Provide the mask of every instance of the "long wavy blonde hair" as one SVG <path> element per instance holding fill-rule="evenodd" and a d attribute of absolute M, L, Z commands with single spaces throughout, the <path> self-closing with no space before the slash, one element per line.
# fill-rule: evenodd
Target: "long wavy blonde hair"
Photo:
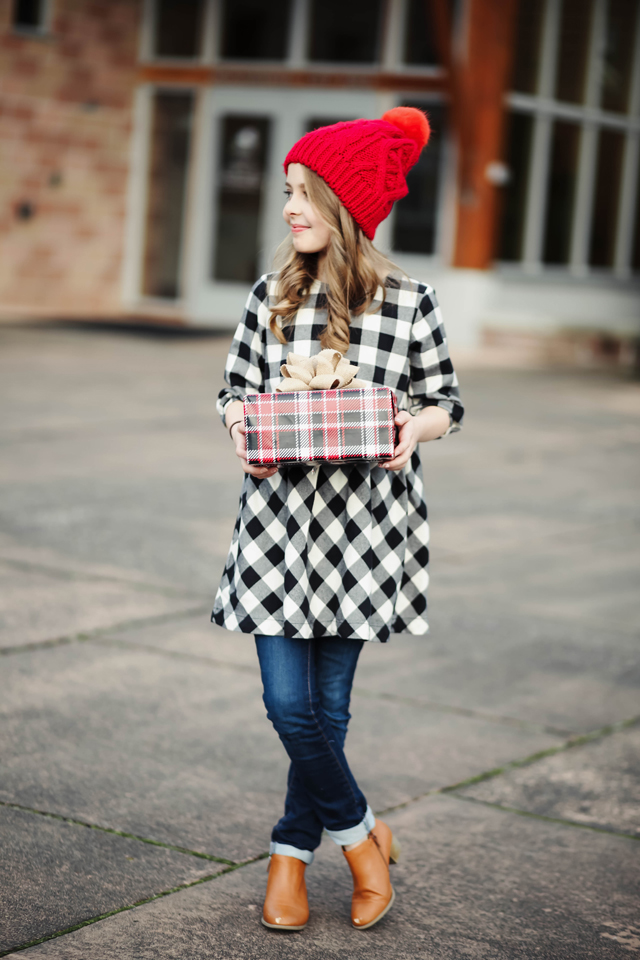
<path fill-rule="evenodd" d="M 346 353 L 350 343 L 350 328 L 351 314 L 360 315 L 371 305 L 380 286 L 384 292 L 384 280 L 391 273 L 403 273 L 396 265 L 376 249 L 331 189 L 319 175 L 305 167 L 304 176 L 308 199 L 328 226 L 331 236 L 323 266 L 323 279 L 327 285 L 327 326 L 320 336 L 321 346 Z M 279 271 L 276 292 L 276 303 L 271 309 L 270 328 L 282 345 L 288 342 L 284 328 L 294 323 L 297 311 L 308 299 L 311 285 L 317 277 L 319 255 L 296 252 L 290 234 L 277 249 L 274 264 Z"/>

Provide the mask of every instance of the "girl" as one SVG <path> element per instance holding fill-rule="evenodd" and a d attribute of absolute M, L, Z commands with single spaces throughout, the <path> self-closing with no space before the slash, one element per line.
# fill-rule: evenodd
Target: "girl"
<path fill-rule="evenodd" d="M 407 194 L 406 176 L 429 138 L 428 118 L 415 108 L 395 108 L 379 119 L 344 122 L 311 131 L 295 144 L 284 162 L 286 180 L 284 218 L 291 232 L 278 251 L 279 271 L 261 277 L 253 288 L 231 347 L 217 407 L 234 443 L 245 475 L 231 548 L 211 619 L 231 630 L 255 634 L 266 709 L 291 760 L 284 814 L 273 830 L 263 924 L 277 929 L 301 930 L 309 916 L 304 874 L 324 831 L 342 848 L 353 876 L 352 925 L 363 930 L 373 925 L 390 909 L 395 896 L 387 867 L 399 854 L 388 826 L 375 818 L 353 776 L 343 752 L 354 671 L 364 641 L 386 642 L 391 632 L 426 632 L 428 529 L 418 445 L 458 429 L 463 413 L 437 302 L 430 286 L 410 280 L 372 245 L 376 227 L 389 213 L 395 200 Z M 274 392 L 289 351 L 310 357 L 323 348 L 337 349 L 359 368 L 360 379 L 394 389 L 398 402 L 399 441 L 392 460 L 379 464 L 257 466 L 247 464 L 242 399 L 247 393 Z"/>

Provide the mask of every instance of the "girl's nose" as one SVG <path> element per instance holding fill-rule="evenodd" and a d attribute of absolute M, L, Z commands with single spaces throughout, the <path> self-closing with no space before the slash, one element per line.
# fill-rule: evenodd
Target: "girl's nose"
<path fill-rule="evenodd" d="M 284 212 L 286 216 L 294 216 L 298 214 L 299 210 L 297 209 L 298 205 L 295 201 L 294 195 L 290 195 L 285 204 L 284 208 Z"/>

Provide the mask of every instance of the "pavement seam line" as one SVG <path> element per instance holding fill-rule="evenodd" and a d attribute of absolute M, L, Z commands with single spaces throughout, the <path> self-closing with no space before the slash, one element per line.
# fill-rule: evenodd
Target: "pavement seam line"
<path fill-rule="evenodd" d="M 181 610 L 169 611 L 165 613 L 129 620 L 103 627 L 98 627 L 91 630 L 65 635 L 55 638 L 16 646 L 0 648 L 0 656 L 5 656 L 76 643 L 85 642 L 112 633 L 122 632 L 128 629 L 134 629 L 188 618 L 199 615 L 204 615 L 210 612 L 210 605 Z"/>
<path fill-rule="evenodd" d="M 510 717 L 502 716 L 450 705 L 435 703 L 414 698 L 370 690 L 360 687 L 354 687 L 352 691 L 354 695 L 369 699 L 382 699 L 391 702 L 396 702 L 435 712 L 446 713 L 512 727 L 532 732 L 543 733 L 557 737 L 568 738 L 572 736 L 572 731 Z M 221 660 L 210 657 L 174 650 L 160 648 L 134 641 L 123 641 L 107 636 L 96 638 L 96 642 L 106 646 L 116 646 L 123 649 L 133 648 L 172 658 L 204 663 L 216 668 L 220 667 L 252 674 L 259 675 L 258 667 Z"/>
<path fill-rule="evenodd" d="M 398 810 L 428 797 L 450 793 L 464 799 L 466 797 L 457 792 L 471 785 L 493 779 L 512 770 L 531 765 L 540 760 L 609 736 L 640 723 L 640 714 L 597 729 L 586 734 L 573 737 L 562 744 L 542 750 L 530 755 L 465 779 L 454 784 L 432 789 L 400 803 L 376 812 L 379 817 Z M 14 809 L 126 838 L 176 851 L 188 855 L 232 866 L 242 865 L 253 860 L 239 862 L 194 851 L 188 848 L 159 841 L 91 823 L 78 819 L 29 807 L 9 801 L 0 800 L 0 807 Z M 485 801 L 489 805 L 498 806 L 502 809 L 511 809 L 500 805 Z M 558 822 L 572 823 L 559 818 Z"/>
<path fill-rule="evenodd" d="M 247 861 L 229 866 L 217 872 L 198 879 L 184 883 L 123 906 L 88 919 L 40 938 L 12 947 L 8 950 L 0 952 L 0 959 L 29 948 L 63 936 L 79 930 L 108 918 L 134 909 L 173 894 L 211 881 L 253 863 L 266 859 L 269 853 L 265 852 Z"/>
<path fill-rule="evenodd" d="M 614 734 L 640 723 L 639 715 L 572 738 L 562 744 L 533 754 L 449 786 L 433 789 L 408 800 L 376 812 L 378 817 L 397 811 L 430 796 L 451 794 L 457 799 L 476 800 L 457 793 L 463 787 L 497 777 L 511 770 L 533 764 L 539 760 Z M 268 857 L 267 851 L 249 860 L 231 865 L 216 873 L 175 887 L 89 919 L 80 923 L 0 953 L 1 958 L 81 929 L 107 918 L 214 879 Z M 550 818 L 488 803 L 487 805 L 520 815 L 560 823 L 567 826 L 607 833 L 614 832 L 555 818 Z M 21 809 L 88 827 L 92 825 L 55 814 L 49 814 L 0 800 L 0 805 Z M 92 826 L 96 829 L 155 844 L 156 842 L 99 827 Z M 640 839 L 627 834 L 613 834 L 628 839 Z"/>
<path fill-rule="evenodd" d="M 361 687 L 354 687 L 352 691 L 355 695 L 370 699 L 381 699 L 405 704 L 436 712 L 442 712 L 514 727 L 532 732 L 545 733 L 557 737 L 570 738 L 573 733 L 569 730 L 501 715 L 491 714 L 481 711 L 422 700 L 418 698 L 408 697 L 385 692 L 371 691 Z"/>
<path fill-rule="evenodd" d="M 615 836 L 619 838 L 628 839 L 640 843 L 640 836 L 611 828 L 592 824 L 587 824 L 566 818 L 541 814 L 463 794 L 455 791 L 449 794 L 456 799 L 485 806 L 490 808 L 524 817 L 538 820 Z"/>
<path fill-rule="evenodd" d="M 13 809 L 32 814 L 112 835 L 171 850 L 202 859 L 230 866 L 236 866 L 245 862 L 228 859 L 192 850 L 185 847 L 133 834 L 128 832 L 106 827 L 64 815 L 29 807 L 13 802 L 0 800 L 0 807 Z"/>
<path fill-rule="evenodd" d="M 197 654 L 187 653 L 180 651 L 160 648 L 134 641 L 124 641 L 106 636 L 95 638 L 94 642 L 104 646 L 112 646 L 122 649 L 130 649 L 139 650 L 175 659 L 203 663 L 217 668 L 222 667 L 259 676 L 260 672 L 259 667 L 246 664 L 241 664 L 213 658 Z"/>
<path fill-rule="evenodd" d="M 432 789 L 400 803 L 390 806 L 379 812 L 380 816 L 405 808 L 428 797 L 453 793 L 472 785 L 496 778 L 512 770 L 531 765 L 547 757 L 556 755 L 597 740 L 603 739 L 640 723 L 640 714 L 632 717 L 607 725 L 585 734 L 574 736 L 561 744 L 538 751 L 524 758 L 508 762 L 503 765 L 470 777 L 451 785 Z"/>
<path fill-rule="evenodd" d="M 184 588 L 178 588 L 141 581 L 133 581 L 126 578 L 113 575 L 85 573 L 63 568 L 57 568 L 51 565 L 19 560 L 0 556 L 0 564 L 23 572 L 39 573 L 45 576 L 72 582 L 99 582 L 120 584 L 139 592 L 154 592 L 165 596 L 188 597 L 200 597 L 204 599 L 206 594 Z"/>

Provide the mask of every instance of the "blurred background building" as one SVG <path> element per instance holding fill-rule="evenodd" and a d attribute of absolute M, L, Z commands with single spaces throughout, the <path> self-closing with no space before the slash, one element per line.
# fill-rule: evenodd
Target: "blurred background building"
<path fill-rule="evenodd" d="M 410 193 L 377 232 L 376 242 L 411 275 L 433 284 L 444 306 L 451 341 L 462 348 L 484 342 L 579 343 L 624 363 L 631 358 L 640 327 L 640 0 L 0 0 L 0 318 L 104 318 L 233 328 L 240 315 L 249 286 L 268 266 L 284 233 L 282 160 L 291 144 L 308 129 L 339 120 L 379 115 L 396 104 L 425 108 L 432 122 L 433 139 L 409 177 Z"/>

